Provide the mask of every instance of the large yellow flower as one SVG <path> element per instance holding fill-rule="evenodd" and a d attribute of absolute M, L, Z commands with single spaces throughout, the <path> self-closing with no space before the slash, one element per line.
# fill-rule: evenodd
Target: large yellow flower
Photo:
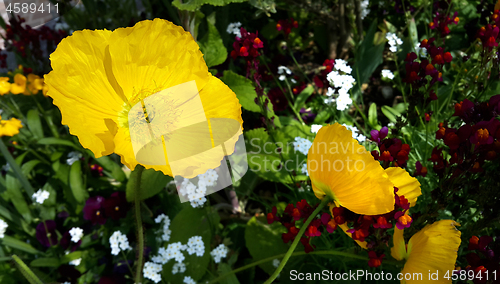
<path fill-rule="evenodd" d="M 20 94 L 25 92 L 27 83 L 27 78 L 23 75 L 19 73 L 14 76 L 14 82 L 15 83 L 11 84 L 11 90 L 10 90 L 12 94 Z"/>
<path fill-rule="evenodd" d="M 45 76 L 48 93 L 62 112 L 62 123 L 68 125 L 71 134 L 77 135 L 81 144 L 92 151 L 96 157 L 116 153 L 121 156 L 121 162 L 133 170 L 138 163 L 161 171 L 167 175 L 172 175 L 172 161 L 185 161 L 186 156 L 198 152 L 208 151 L 218 144 L 214 131 L 199 130 L 220 127 L 219 120 L 232 121 L 230 129 L 242 129 L 241 106 L 235 94 L 217 78 L 210 74 L 197 44 L 189 33 L 165 20 L 156 19 L 139 22 L 133 27 L 113 30 L 79 31 L 61 41 L 56 50 L 50 57 L 53 70 Z M 195 169 L 216 167 L 223 157 L 218 153 L 211 155 L 213 159 L 193 158 L 183 167 L 194 167 L 185 177 L 191 177 L 201 172 Z M 157 137 L 158 131 L 175 131 L 173 135 Z M 232 145 L 225 144 L 228 154 L 232 153 L 236 140 L 232 139 Z M 155 135 L 155 143 L 147 144 L 148 135 Z M 145 147 L 138 151 L 137 145 Z"/>
<path fill-rule="evenodd" d="M 0 95 L 4 95 L 10 92 L 11 84 L 9 82 L 9 78 L 7 77 L 0 77 Z"/>
<path fill-rule="evenodd" d="M 461 242 L 461 232 L 456 229 L 460 224 L 452 220 L 441 220 L 425 227 L 410 238 L 407 247 L 403 236 L 403 230 L 395 229 L 393 239 L 394 246 L 391 249 L 391 255 L 398 260 L 406 260 L 402 273 L 403 277 L 408 276 L 406 280 L 401 280 L 401 283 L 420 283 L 424 281 L 435 283 L 452 283 L 451 278 L 457 256 L 457 252 Z M 419 281 L 409 275 L 419 275 L 420 273 L 422 277 Z M 443 278 L 447 274 L 449 278 Z"/>
<path fill-rule="evenodd" d="M 1 115 L 0 117 L 0 137 L 7 136 L 12 136 L 19 133 L 19 129 L 22 128 L 22 124 L 20 120 L 15 118 L 12 118 L 8 120 L 1 120 Z"/>
<path fill-rule="evenodd" d="M 404 170 L 391 168 L 384 170 L 371 154 L 352 137 L 352 133 L 340 124 L 336 123 L 321 128 L 318 133 L 308 153 L 308 170 L 311 180 L 314 193 L 320 200 L 326 195 L 333 199 L 336 204 L 344 207 L 356 213 L 366 215 L 376 215 L 388 213 L 394 209 L 394 186 L 405 187 L 404 191 L 412 192 L 411 197 L 413 202 L 416 202 L 416 198 L 420 193 L 420 184 Z"/>

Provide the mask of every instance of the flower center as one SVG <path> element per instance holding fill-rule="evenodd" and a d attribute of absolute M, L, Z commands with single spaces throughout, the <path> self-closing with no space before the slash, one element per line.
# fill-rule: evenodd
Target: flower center
<path fill-rule="evenodd" d="M 100 211 L 98 211 L 100 210 L 96 211 L 96 216 L 100 216 Z"/>
<path fill-rule="evenodd" d="M 115 211 L 119 211 L 119 206 L 116 206 L 115 209 Z"/>

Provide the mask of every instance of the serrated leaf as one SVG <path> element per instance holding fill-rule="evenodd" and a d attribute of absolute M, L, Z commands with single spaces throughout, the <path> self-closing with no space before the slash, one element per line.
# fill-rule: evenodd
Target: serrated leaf
<path fill-rule="evenodd" d="M 38 110 L 36 109 L 32 109 L 28 111 L 27 116 L 27 121 L 28 127 L 35 139 L 39 140 L 39 139 L 43 138 L 43 130 Z"/>
<path fill-rule="evenodd" d="M 87 193 L 83 182 L 81 167 L 81 162 L 78 160 L 72 164 L 70 168 L 69 179 L 69 185 L 71 189 L 71 191 L 77 203 L 83 203 L 85 202 Z"/>
<path fill-rule="evenodd" d="M 208 32 L 203 39 L 202 38 L 199 42 L 200 49 L 204 55 L 204 58 L 208 68 L 209 67 L 216 66 L 221 64 L 227 59 L 228 55 L 227 49 L 225 47 L 218 31 L 214 24 L 207 20 Z"/>
<path fill-rule="evenodd" d="M 195 0 L 185 1 L 185 3 L 183 3 L 179 0 L 174 0 L 171 4 L 180 10 L 195 11 L 201 8 L 201 6 L 207 4 L 215 6 L 224 6 L 231 3 L 240 3 L 248 1 L 246 0 Z"/>
<path fill-rule="evenodd" d="M 308 85 L 297 97 L 297 98 L 295 101 L 294 107 L 296 110 L 300 110 L 304 105 L 307 99 L 312 95 L 314 91 L 314 87 L 312 85 Z"/>
<path fill-rule="evenodd" d="M 260 221 L 254 216 L 247 224 L 245 231 L 245 240 L 247 248 L 254 261 L 256 261 L 281 254 L 286 253 L 289 247 L 283 243 L 281 236 L 282 234 L 287 232 L 286 228 L 277 222 L 270 225 L 264 223 Z M 270 274 L 274 272 L 275 268 L 271 261 L 266 263 L 259 265 L 263 270 Z"/>
<path fill-rule="evenodd" d="M 266 131 L 262 128 L 254 129 L 246 132 L 245 136 L 247 143 L 247 151 L 249 166 L 250 169 L 264 179 L 277 182 L 290 183 L 299 180 L 306 180 L 307 176 L 301 173 L 301 166 L 306 163 L 306 155 L 295 150 L 293 144 L 295 137 L 299 137 L 313 139 L 313 135 L 310 131 L 310 126 L 298 126 L 294 125 L 284 127 L 277 130 L 273 133 L 276 144 Z M 293 176 L 292 171 L 295 171 L 296 176 Z"/>
<path fill-rule="evenodd" d="M 256 92 L 251 80 L 235 73 L 229 70 L 225 70 L 223 76 L 219 79 L 223 82 L 235 93 L 239 101 L 243 108 L 249 111 L 256 112 L 261 112 L 261 108 L 254 102 L 257 97 Z"/>
<path fill-rule="evenodd" d="M 174 178 L 165 175 L 160 171 L 156 171 L 153 169 L 144 169 L 142 173 L 139 196 L 140 200 L 143 200 L 151 197 L 155 195 L 165 188 L 168 182 Z M 129 202 L 135 201 L 135 197 L 138 179 L 138 170 L 132 171 L 128 182 L 126 188 L 126 197 Z"/>

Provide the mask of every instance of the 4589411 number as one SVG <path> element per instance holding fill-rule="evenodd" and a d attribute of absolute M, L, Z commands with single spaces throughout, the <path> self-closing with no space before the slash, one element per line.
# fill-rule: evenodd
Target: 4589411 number
<path fill-rule="evenodd" d="M 6 8 L 7 13 L 12 13 L 16 14 L 21 13 L 25 14 L 30 13 L 38 13 L 36 12 L 45 13 L 51 13 L 51 9 L 55 9 L 55 12 L 58 13 L 58 3 L 54 5 L 50 4 L 51 3 L 45 4 L 40 4 L 39 6 L 35 3 L 27 4 L 29 3 L 9 3 L 9 4 Z"/>

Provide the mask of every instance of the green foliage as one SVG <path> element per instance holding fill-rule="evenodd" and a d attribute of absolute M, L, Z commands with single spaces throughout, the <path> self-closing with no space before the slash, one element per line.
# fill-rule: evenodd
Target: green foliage
<path fill-rule="evenodd" d="M 240 3 L 248 1 L 246 0 L 194 0 L 188 1 L 185 3 L 179 0 L 173 0 L 172 5 L 181 10 L 191 11 L 195 11 L 199 9 L 204 5 L 206 4 L 214 6 L 222 6 L 227 5 L 231 3 Z"/>
<path fill-rule="evenodd" d="M 228 56 L 227 50 L 224 45 L 221 38 L 220 34 L 215 26 L 215 22 L 207 19 L 208 29 L 208 33 L 199 41 L 200 49 L 204 55 L 205 62 L 209 68 L 223 63 Z"/>
<path fill-rule="evenodd" d="M 168 182 L 172 180 L 172 177 L 164 175 L 161 171 L 156 171 L 153 169 L 144 169 L 141 176 L 139 192 L 139 199 L 142 200 L 147 199 L 154 196 L 162 190 L 164 190 Z M 138 179 L 138 171 L 132 171 L 128 182 L 126 188 L 126 197 L 129 202 L 133 202 L 135 199 L 137 187 Z"/>
<path fill-rule="evenodd" d="M 234 91 L 238 99 L 243 108 L 249 111 L 256 112 L 260 112 L 261 108 L 254 102 L 257 97 L 256 92 L 251 80 L 237 74 L 229 70 L 225 70 L 223 75 L 220 79 L 230 88 Z"/>

